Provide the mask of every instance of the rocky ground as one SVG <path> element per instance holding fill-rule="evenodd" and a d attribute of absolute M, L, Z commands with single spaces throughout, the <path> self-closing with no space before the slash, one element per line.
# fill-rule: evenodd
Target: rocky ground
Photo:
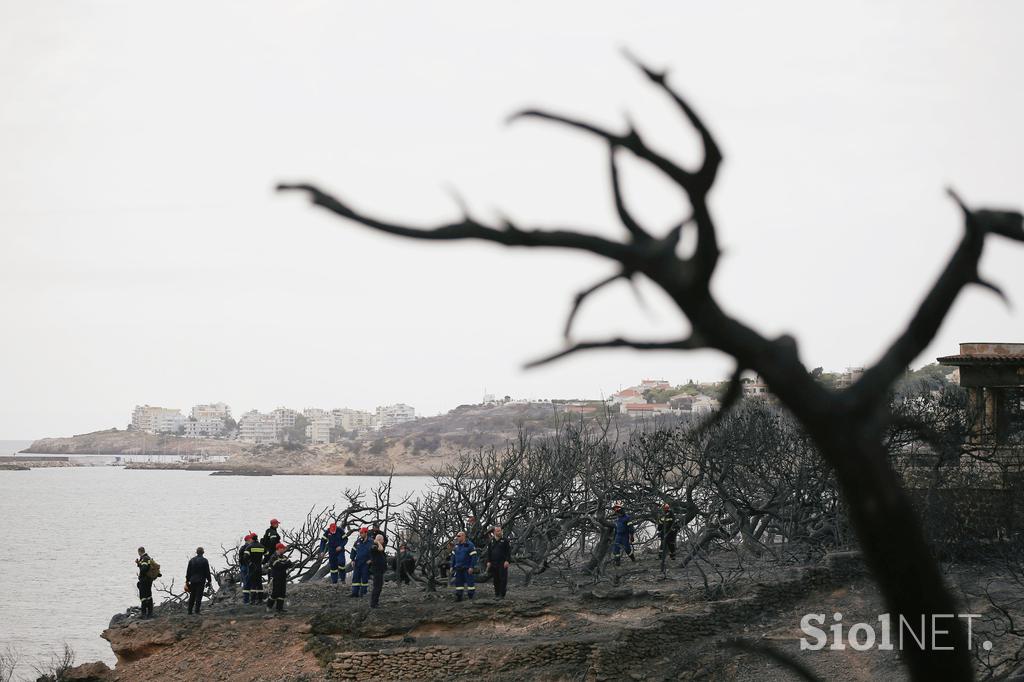
<path fill-rule="evenodd" d="M 726 643 L 735 638 L 771 645 L 804 661 L 824 679 L 865 680 L 904 680 L 898 657 L 889 652 L 799 651 L 799 622 L 803 613 L 843 611 L 849 622 L 871 622 L 883 609 L 873 585 L 861 574 L 857 558 L 841 555 L 826 564 L 810 567 L 774 568 L 731 585 L 724 595 L 711 601 L 697 572 L 672 570 L 663 578 L 653 557 L 609 571 L 608 581 L 572 588 L 552 573 L 538 576 L 530 587 L 514 580 L 506 601 L 495 600 L 489 584 L 480 584 L 476 600 L 456 603 L 446 591 L 431 593 L 418 586 L 386 584 L 380 609 L 368 609 L 368 598 L 350 599 L 349 588 L 322 583 L 290 586 L 286 613 L 270 615 L 263 606 L 243 606 L 229 587 L 197 617 L 165 610 L 149 621 L 119 615 L 104 633 L 119 660 L 113 671 L 96 666 L 80 669 L 80 680 L 355 680 L 526 679 L 549 680 L 745 680 L 761 682 L 794 679 L 791 673 L 759 654 L 736 650 Z"/>

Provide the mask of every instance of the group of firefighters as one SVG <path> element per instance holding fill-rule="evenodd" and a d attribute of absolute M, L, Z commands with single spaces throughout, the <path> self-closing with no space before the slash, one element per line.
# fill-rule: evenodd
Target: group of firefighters
<path fill-rule="evenodd" d="M 320 556 L 327 559 L 331 584 L 345 583 L 346 568 L 351 567 L 351 598 L 358 598 L 370 593 L 370 607 L 377 608 L 389 561 L 386 552 L 387 539 L 377 523 L 359 528 L 357 538 L 346 555 L 349 532 L 333 520 L 322 535 L 319 545 Z M 474 516 L 469 516 L 466 526 L 446 548 L 448 555 L 438 566 L 440 577 L 450 580 L 457 601 L 474 598 L 479 555 L 478 544 L 485 544 L 485 571 L 491 575 L 496 598 L 503 599 L 507 593 L 509 567 L 512 562 L 512 549 L 499 525 L 482 532 Z M 243 603 L 256 605 L 266 601 L 267 610 L 284 611 L 288 573 L 294 563 L 285 555 L 288 548 L 282 541 L 279 519 L 274 518 L 261 538 L 252 532 L 246 535 L 237 556 Z M 203 556 L 204 549 L 200 546 L 187 566 L 185 587 L 189 595 L 188 613 L 200 613 L 202 595 L 212 580 L 208 561 Z M 615 565 L 620 565 L 623 553 L 634 562 L 633 547 L 635 536 L 632 516 L 617 501 L 613 506 L 614 537 L 612 555 Z M 159 567 L 140 546 L 136 564 L 139 570 L 138 585 L 142 618 L 153 616 L 152 582 L 159 576 Z M 670 505 L 665 503 L 656 524 L 660 545 L 660 556 L 675 559 L 677 523 Z M 404 543 L 391 562 L 401 583 L 409 584 L 415 567 L 415 559 Z M 269 597 L 263 583 L 264 572 L 269 576 Z"/>

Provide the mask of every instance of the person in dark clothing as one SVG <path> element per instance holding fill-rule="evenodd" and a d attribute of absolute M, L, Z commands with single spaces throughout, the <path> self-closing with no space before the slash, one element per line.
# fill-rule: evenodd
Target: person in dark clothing
<path fill-rule="evenodd" d="M 212 576 L 208 560 L 204 556 L 204 551 L 203 547 L 197 547 L 195 556 L 188 563 L 186 571 L 186 585 L 189 591 L 188 613 L 198 615 L 201 611 L 201 602 L 207 585 L 212 584 Z"/>
<path fill-rule="evenodd" d="M 262 602 L 264 598 L 263 575 L 263 565 L 265 561 L 266 553 L 263 545 L 253 538 L 252 542 L 243 550 L 244 559 L 248 566 L 249 580 L 248 584 L 250 604 L 257 604 Z"/>
<path fill-rule="evenodd" d="M 664 503 L 662 509 L 662 513 L 657 522 L 657 530 L 660 540 L 659 559 L 663 559 L 667 551 L 670 558 L 674 561 L 676 552 L 676 545 L 677 525 L 674 513 L 671 509 L 670 504 Z"/>
<path fill-rule="evenodd" d="M 255 534 L 250 532 L 243 539 L 243 544 L 240 548 L 237 557 L 237 563 L 239 570 L 240 583 L 242 588 L 243 603 L 248 604 L 250 600 L 249 581 L 249 567 L 246 555 L 246 552 L 255 538 Z"/>
<path fill-rule="evenodd" d="M 510 544 L 508 540 L 503 538 L 503 529 L 497 525 L 492 532 L 492 539 L 488 546 L 486 554 L 486 568 L 493 578 L 495 597 L 502 600 L 506 596 L 508 581 L 508 573 L 512 555 Z"/>
<path fill-rule="evenodd" d="M 380 528 L 380 521 L 375 521 L 372 525 L 369 532 L 369 537 L 371 540 L 375 539 L 377 535 L 384 535 L 384 542 L 385 548 L 387 545 L 387 539 L 386 535 Z"/>
<path fill-rule="evenodd" d="M 281 543 L 281 536 L 278 529 L 279 521 L 275 518 L 270 520 L 270 526 L 265 532 L 262 538 L 261 543 L 264 549 L 265 560 L 269 562 L 273 558 L 277 544 Z"/>
<path fill-rule="evenodd" d="M 347 543 L 347 537 L 343 529 L 338 527 L 336 523 L 332 522 L 321 538 L 319 550 L 321 554 L 326 552 L 329 564 L 331 582 L 336 585 L 340 580 L 343 584 L 345 580 L 345 570 L 346 560 L 345 547 Z"/>
<path fill-rule="evenodd" d="M 269 562 L 270 568 L 269 578 L 270 582 L 270 596 L 267 602 L 267 610 L 274 608 L 279 612 L 283 611 L 286 595 L 286 590 L 288 575 L 288 570 L 294 563 L 283 554 L 287 548 L 283 543 L 278 543 L 275 547 L 275 553 Z"/>
<path fill-rule="evenodd" d="M 372 588 L 370 602 L 370 608 L 376 608 L 379 606 L 379 601 L 382 590 L 385 574 L 387 570 L 387 558 L 385 552 L 385 538 L 383 534 L 378 534 L 373 538 L 373 543 L 370 549 L 370 571 L 372 574 Z"/>
<path fill-rule="evenodd" d="M 360 528 L 359 535 L 350 551 L 350 557 L 353 563 L 352 580 L 352 589 L 350 597 L 360 597 L 366 595 L 369 587 L 369 569 L 371 558 L 371 547 L 374 543 L 368 536 L 369 529 L 365 526 Z"/>
<path fill-rule="evenodd" d="M 134 561 L 139 569 L 137 586 L 139 591 L 141 614 L 141 618 L 151 618 L 153 615 L 153 607 L 152 586 L 153 580 L 150 574 L 150 569 L 152 561 L 144 547 L 138 547 L 139 558 Z"/>
<path fill-rule="evenodd" d="M 394 560 L 394 564 L 399 583 L 408 585 L 411 581 L 416 564 L 415 559 L 409 550 L 407 545 L 402 544 L 398 554 Z"/>

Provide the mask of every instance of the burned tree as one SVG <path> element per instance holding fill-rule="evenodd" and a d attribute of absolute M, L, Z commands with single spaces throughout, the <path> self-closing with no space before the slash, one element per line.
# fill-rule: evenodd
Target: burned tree
<path fill-rule="evenodd" d="M 884 440 L 891 419 L 888 396 L 891 386 L 931 340 L 961 289 L 973 283 L 1003 294 L 979 275 L 978 264 L 986 238 L 993 234 L 1024 242 L 1024 222 L 1019 212 L 972 209 L 951 191 L 964 216 L 965 233 L 945 268 L 906 327 L 877 362 L 850 388 L 833 392 L 819 384 L 801 362 L 795 338 L 785 335 L 771 340 L 727 313 L 711 293 L 710 286 L 720 255 L 717 232 L 707 201 L 723 157 L 708 128 L 689 104 L 668 85 L 664 73 L 639 65 L 650 82 L 670 97 L 701 138 L 705 158 L 696 170 L 687 169 L 650 147 L 634 127 L 619 134 L 575 118 L 538 111 L 525 111 L 514 117 L 539 119 L 565 125 L 593 136 L 607 145 L 614 205 L 627 234 L 625 240 L 618 241 L 571 230 L 524 229 L 507 220 L 500 226 L 489 226 L 466 214 L 459 220 L 432 228 L 417 228 L 376 219 L 310 184 L 281 184 L 278 189 L 304 191 L 317 204 L 353 222 L 391 235 L 431 241 L 479 240 L 511 247 L 570 249 L 599 255 L 616 265 L 614 274 L 576 295 L 565 331 L 568 341 L 575 312 L 595 292 L 617 280 L 643 275 L 666 292 L 692 325 L 689 337 L 667 341 L 649 341 L 621 338 L 577 342 L 531 364 L 536 366 L 582 351 L 599 348 L 630 348 L 648 350 L 716 349 L 735 359 L 737 365 L 722 407 L 727 411 L 740 397 L 739 381 L 742 371 L 755 370 L 802 425 L 827 463 L 834 469 L 863 552 L 891 611 L 915 622 L 928 614 L 957 612 L 952 594 L 946 587 L 910 501 L 890 463 Z M 655 167 L 678 187 L 692 211 L 665 235 L 653 235 L 630 213 L 620 186 L 617 156 L 623 149 Z M 972 679 L 971 658 L 962 624 L 957 621 L 950 634 L 935 631 L 935 643 L 953 650 L 904 651 L 914 679 Z M 684 228 L 694 230 L 697 244 L 691 256 L 680 256 L 677 251 Z"/>
<path fill-rule="evenodd" d="M 334 521 L 342 528 L 348 529 L 350 525 L 357 527 L 384 520 L 386 532 L 388 520 L 394 510 L 409 502 L 409 494 L 396 499 L 391 496 L 392 478 L 388 477 L 369 490 L 347 488 L 340 494 L 344 499 L 344 504 L 310 509 L 303 523 L 297 528 L 282 531 L 282 540 L 288 547 L 288 554 L 293 563 L 288 572 L 290 580 L 302 582 L 323 578 L 329 569 L 319 549 L 321 537 L 329 524 Z M 238 558 L 240 547 L 229 547 L 221 546 L 225 568 L 217 572 L 216 579 L 221 586 L 239 583 Z"/>

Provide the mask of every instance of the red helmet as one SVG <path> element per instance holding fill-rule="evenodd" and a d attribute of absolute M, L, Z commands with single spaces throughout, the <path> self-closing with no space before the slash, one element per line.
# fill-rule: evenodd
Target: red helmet
<path fill-rule="evenodd" d="M 286 545 L 283 543 L 277 543 L 275 549 L 279 550 L 284 549 L 286 549 Z"/>
<path fill-rule="evenodd" d="M 279 525 L 280 522 L 275 518 L 270 520 L 270 525 L 273 526 Z"/>
<path fill-rule="evenodd" d="M 331 522 L 329 525 L 329 529 L 330 531 L 334 531 L 337 527 L 337 523 L 335 522 Z"/>
<path fill-rule="evenodd" d="M 359 528 L 359 533 L 367 533 L 369 530 L 370 529 L 366 526 L 363 526 Z"/>
<path fill-rule="evenodd" d="M 251 532 L 244 538 L 247 540 L 253 540 L 257 537 L 255 533 Z"/>

